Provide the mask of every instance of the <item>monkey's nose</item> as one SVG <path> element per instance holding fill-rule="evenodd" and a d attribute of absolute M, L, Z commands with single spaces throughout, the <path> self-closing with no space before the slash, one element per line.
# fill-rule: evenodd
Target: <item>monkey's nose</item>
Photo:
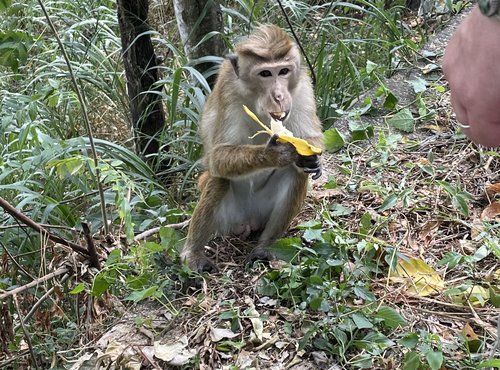
<path fill-rule="evenodd" d="M 274 100 L 278 103 L 280 103 L 283 99 L 283 94 L 280 92 L 275 92 L 273 95 Z"/>

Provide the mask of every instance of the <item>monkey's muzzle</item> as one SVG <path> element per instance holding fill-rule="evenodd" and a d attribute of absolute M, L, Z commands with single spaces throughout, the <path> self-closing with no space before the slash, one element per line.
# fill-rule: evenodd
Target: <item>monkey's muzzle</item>
<path fill-rule="evenodd" d="M 272 119 L 283 122 L 288 116 L 289 115 L 289 111 L 285 112 L 269 112 L 270 115 Z"/>

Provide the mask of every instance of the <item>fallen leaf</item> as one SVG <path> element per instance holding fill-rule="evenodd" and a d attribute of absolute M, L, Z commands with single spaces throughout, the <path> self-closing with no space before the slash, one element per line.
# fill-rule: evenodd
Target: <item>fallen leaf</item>
<path fill-rule="evenodd" d="M 462 329 L 461 333 L 465 341 L 465 345 L 466 345 L 470 352 L 475 353 L 478 351 L 481 346 L 482 343 L 479 337 L 474 331 L 472 327 L 467 323 L 466 323 Z"/>
<path fill-rule="evenodd" d="M 441 224 L 441 220 L 429 220 L 423 225 L 419 234 L 419 239 L 422 240 L 431 239 L 437 233 L 438 229 Z"/>
<path fill-rule="evenodd" d="M 480 218 L 483 221 L 491 220 L 500 215 L 500 201 L 496 201 L 494 202 L 493 202 L 487 207 L 482 211 Z"/>
<path fill-rule="evenodd" d="M 443 291 L 445 287 L 444 282 L 437 272 L 422 260 L 418 258 L 409 258 L 407 261 L 400 258 L 397 263 L 396 270 L 390 274 L 390 280 L 397 283 L 401 283 L 408 286 L 407 293 L 411 295 L 426 296 Z"/>
<path fill-rule="evenodd" d="M 210 337 L 212 341 L 213 342 L 217 342 L 225 338 L 230 339 L 235 337 L 239 335 L 240 334 L 235 333 L 229 329 L 223 328 L 212 328 L 210 332 Z"/>
<path fill-rule="evenodd" d="M 256 307 L 252 306 L 245 310 L 245 314 L 249 317 L 252 324 L 253 330 L 256 336 L 261 343 L 263 339 L 263 325 L 262 321 L 258 312 L 255 308 Z"/>
<path fill-rule="evenodd" d="M 495 184 L 490 184 L 486 186 L 485 190 L 488 196 L 492 197 L 499 193 L 500 193 L 500 183 L 493 183 Z"/>
<path fill-rule="evenodd" d="M 185 350 L 188 344 L 188 340 L 186 334 L 173 343 L 160 344 L 162 343 L 159 340 L 154 342 L 155 357 L 167 362 L 171 362 L 175 360 L 178 356 L 182 359 L 189 355 L 191 352 Z"/>
<path fill-rule="evenodd" d="M 460 294 L 454 294 L 452 297 L 452 301 L 457 304 L 465 304 L 469 302 L 474 305 L 478 305 L 483 306 L 488 301 L 490 297 L 489 290 L 479 285 L 475 285 L 470 287 L 464 291 Z"/>

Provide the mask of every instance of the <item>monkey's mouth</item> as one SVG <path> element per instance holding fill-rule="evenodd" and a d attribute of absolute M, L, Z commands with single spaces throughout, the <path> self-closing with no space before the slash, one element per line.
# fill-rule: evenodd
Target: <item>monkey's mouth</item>
<path fill-rule="evenodd" d="M 289 113 L 290 112 L 269 112 L 270 115 L 272 119 L 282 122 L 288 117 Z"/>

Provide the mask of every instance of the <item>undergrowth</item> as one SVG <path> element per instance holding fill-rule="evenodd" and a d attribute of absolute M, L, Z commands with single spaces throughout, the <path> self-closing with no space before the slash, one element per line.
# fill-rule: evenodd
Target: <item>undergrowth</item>
<path fill-rule="evenodd" d="M 98 271 L 58 244 L 53 244 L 4 213 L 0 213 L 0 294 L 25 285 L 63 265 L 72 272 L 0 300 L 0 321 L 3 325 L 0 364 L 14 369 L 29 364 L 43 368 L 69 368 L 115 319 L 115 313 L 140 302 L 154 302 L 167 312 L 173 334 L 142 317 L 133 324 L 157 337 L 175 337 L 174 324 L 182 322 L 191 346 L 205 345 L 184 363 L 185 369 L 210 364 L 230 369 L 247 368 L 243 361 L 248 350 L 258 348 L 273 362 L 285 354 L 326 367 L 334 363 L 345 368 L 392 368 L 419 369 L 499 367 L 498 362 L 486 362 L 495 339 L 488 308 L 498 307 L 498 259 L 500 255 L 495 218 L 478 218 L 478 212 L 487 206 L 478 189 L 495 179 L 481 161 L 497 163 L 497 153 L 479 151 L 443 123 L 443 115 L 432 101 L 446 90 L 440 81 L 410 80 L 416 99 L 404 105 L 383 79 L 415 62 L 415 53 L 426 38 L 425 28 L 410 27 L 404 1 L 305 2 L 283 1 L 284 11 L 306 54 L 314 78 L 319 115 L 325 128 L 330 175 L 319 191 L 324 195 L 311 200 L 292 236 L 278 241 L 273 250 L 285 263 L 278 266 L 243 269 L 238 247 L 225 256 L 224 241 L 210 248 L 226 262 L 220 276 L 195 276 L 177 261 L 185 232 L 172 227 L 160 227 L 157 240 L 135 240 L 135 235 L 157 226 L 174 224 L 188 218 L 197 197 L 194 182 L 201 150 L 196 132 L 200 114 L 210 89 L 206 80 L 214 70 L 202 75 L 193 66 L 201 61 L 188 61 L 175 36 L 171 6 L 154 2 L 157 31 L 153 31 L 155 47 L 165 55 L 159 86 L 168 116 L 160 140 L 170 150 L 159 153 L 172 161 L 170 185 L 166 186 L 135 149 L 132 137 L 114 1 L 44 1 L 67 51 L 90 113 L 99 157 L 98 163 L 112 235 L 102 235 L 100 200 L 92 175 L 96 173 L 81 115 L 81 109 L 59 49 L 44 20 L 38 1 L 0 1 L 0 74 L 0 196 L 42 226 L 70 240 L 83 241 L 81 222 L 90 224 L 103 264 Z M 257 23 L 271 22 L 290 29 L 277 2 L 237 0 L 224 5 L 225 41 L 229 49 Z M 413 282 L 400 269 L 431 276 L 431 298 L 417 289 L 412 296 L 404 293 Z M 377 114 L 386 117 L 381 125 L 370 124 L 363 117 Z M 217 341 L 207 333 L 219 327 L 229 331 Z M 273 329 L 280 335 L 272 344 L 264 346 Z M 367 99 L 361 94 L 374 86 L 376 93 Z M 192 290 L 193 279 L 202 284 L 202 290 Z M 221 62 L 221 57 L 208 56 L 203 61 Z M 468 328 L 459 315 L 472 319 Z M 339 121 L 347 122 L 347 130 L 340 130 Z M 446 276 L 447 286 L 435 276 Z"/>

